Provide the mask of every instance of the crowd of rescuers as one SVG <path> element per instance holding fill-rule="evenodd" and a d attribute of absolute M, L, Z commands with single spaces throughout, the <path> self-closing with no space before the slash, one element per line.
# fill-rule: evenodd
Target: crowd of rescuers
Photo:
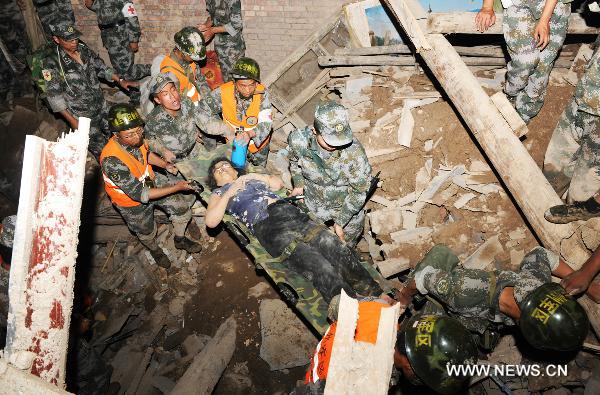
<path fill-rule="evenodd" d="M 330 326 L 318 345 L 304 383 L 293 391 L 297 394 L 322 394 L 336 329 L 337 307 L 341 290 L 360 301 L 355 340 L 375 343 L 381 309 L 400 302 L 408 310 L 399 324 L 394 360 L 408 387 L 422 385 L 445 395 L 465 390 L 469 377 L 449 376 L 445 364 L 476 363 L 479 351 L 492 351 L 501 335 L 514 330 L 534 349 L 564 353 L 579 351 L 589 330 L 588 317 L 574 297 L 585 292 L 593 301 L 600 302 L 600 285 L 593 280 L 600 270 L 599 250 L 576 272 L 555 253 L 538 246 L 525 256 L 518 272 L 505 270 L 487 271 L 463 268 L 458 257 L 444 245 L 434 246 L 410 273 L 402 288 L 386 295 L 362 265 L 354 248 L 364 231 L 364 208 L 372 182 L 371 167 L 362 144 L 352 134 L 347 109 L 335 101 L 322 101 L 316 107 L 313 124 L 289 133 L 288 146 L 294 201 L 281 197 L 282 180 L 265 172 L 273 124 L 268 88 L 261 83 L 260 65 L 253 59 L 245 57 L 240 0 L 206 0 L 208 18 L 197 26 L 186 26 L 174 35 L 174 50 L 162 58 L 156 74 L 149 65 L 134 63 L 141 31 L 133 2 L 124 0 L 85 0 L 85 5 L 97 14 L 103 45 L 108 49 L 112 67 L 108 66 L 81 40 L 69 2 L 33 0 L 47 34 L 55 44 L 55 53 L 44 64 L 48 106 L 76 130 L 79 116 L 91 118 L 89 151 L 100 162 L 106 193 L 131 230 L 147 248 L 158 265 L 168 270 L 172 263 L 156 240 L 155 206 L 165 211 L 173 225 L 174 246 L 191 254 L 202 251 L 201 230 L 190 211 L 196 202 L 195 187 L 180 174 L 175 163 L 211 150 L 221 144 L 233 144 L 237 157 L 217 157 L 210 165 L 206 182 L 212 192 L 205 215 L 205 226 L 217 228 L 226 212 L 245 225 L 271 256 L 279 256 L 291 242 L 302 240 L 285 262 L 287 267 L 310 280 L 329 305 Z M 553 136 L 544 162 L 544 172 L 557 191 L 568 192 L 568 204 L 550 208 L 545 217 L 550 221 L 560 223 L 600 216 L 600 186 L 597 175 L 600 162 L 597 151 L 600 86 L 599 54 L 596 50 Z M 569 1 L 538 0 L 523 4 L 504 0 L 504 36 L 510 54 L 505 91 L 526 123 L 538 114 L 543 104 L 549 75 L 565 37 L 570 9 Z M 224 83 L 212 90 L 200 69 L 206 58 L 206 42 L 214 40 Z M 130 94 L 130 103 L 108 106 L 98 80 L 112 81 Z M 475 22 L 483 32 L 496 22 L 491 0 L 485 0 Z M 5 218 L 0 229 L 2 251 L 12 248 L 15 216 Z M 150 104 L 151 111 L 143 119 L 136 106 Z M 245 172 L 249 165 L 263 171 Z M 560 284 L 552 282 L 551 275 L 562 279 Z M 145 77 L 144 90 L 138 87 Z"/>

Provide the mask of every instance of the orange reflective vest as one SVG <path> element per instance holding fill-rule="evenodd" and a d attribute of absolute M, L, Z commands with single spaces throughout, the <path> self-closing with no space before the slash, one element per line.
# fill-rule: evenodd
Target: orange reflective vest
<path fill-rule="evenodd" d="M 186 96 L 192 100 L 192 102 L 197 103 L 200 99 L 200 95 L 195 86 L 196 64 L 191 62 L 190 66 L 192 71 L 192 80 L 189 79 L 188 76 L 182 66 L 175 60 L 168 55 L 165 56 L 160 65 L 160 71 L 163 73 L 171 72 L 178 80 L 180 93 Z"/>
<path fill-rule="evenodd" d="M 360 341 L 375 344 L 377 340 L 378 327 L 381 313 L 381 309 L 387 307 L 387 305 L 376 301 L 369 301 L 365 302 L 359 302 L 358 317 L 354 341 Z M 337 322 L 333 322 L 327 330 L 321 340 L 318 344 L 311 362 L 310 367 L 306 374 L 305 383 L 315 383 L 320 380 L 326 380 L 337 324 Z"/>
<path fill-rule="evenodd" d="M 102 150 L 100 157 L 100 164 L 107 157 L 115 157 L 122 161 L 129 169 L 132 175 L 142 182 L 147 178 L 154 179 L 155 176 L 151 166 L 148 162 L 148 150 L 145 144 L 139 148 L 142 154 L 143 162 L 138 161 L 135 157 L 128 152 L 116 141 L 116 137 L 113 136 Z M 103 172 L 103 176 L 105 189 L 109 197 L 114 204 L 121 207 L 133 207 L 141 205 L 141 203 L 132 199 L 126 194 Z"/>
<path fill-rule="evenodd" d="M 265 91 L 265 87 L 261 84 L 258 84 L 249 106 L 241 121 L 237 116 L 237 105 L 235 95 L 235 86 L 233 80 L 220 86 L 221 92 L 222 112 L 223 120 L 234 129 L 242 127 L 246 131 L 254 130 L 259 122 L 260 107 L 262 99 L 262 95 Z M 267 138 L 257 147 L 253 141 L 250 142 L 248 148 L 251 153 L 255 153 L 266 147 L 272 137 L 270 133 Z"/>

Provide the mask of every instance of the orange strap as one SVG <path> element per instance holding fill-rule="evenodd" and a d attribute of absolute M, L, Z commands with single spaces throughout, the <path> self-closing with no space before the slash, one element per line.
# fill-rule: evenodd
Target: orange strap
<path fill-rule="evenodd" d="M 187 74 L 180 64 L 169 56 L 165 56 L 160 66 L 160 71 L 163 72 L 175 71 L 174 75 L 178 79 L 180 92 L 188 97 L 195 103 L 200 100 L 200 96 L 194 84 L 195 81 L 196 65 L 194 62 L 190 66 L 192 70 L 192 80 L 189 79 Z"/>

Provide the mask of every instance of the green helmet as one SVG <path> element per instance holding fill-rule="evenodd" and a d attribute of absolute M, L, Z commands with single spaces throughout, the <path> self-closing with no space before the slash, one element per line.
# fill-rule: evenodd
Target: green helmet
<path fill-rule="evenodd" d="M 232 69 L 231 74 L 234 79 L 250 79 L 255 81 L 260 82 L 260 68 L 258 64 L 254 59 L 246 57 L 242 57 L 235 63 Z"/>
<path fill-rule="evenodd" d="M 174 35 L 175 46 L 184 54 L 189 56 L 193 61 L 198 62 L 204 60 L 206 57 L 206 48 L 203 36 L 197 28 L 192 26 L 186 26 Z"/>
<path fill-rule="evenodd" d="M 111 131 L 116 133 L 122 131 L 132 129 L 141 126 L 144 124 L 139 114 L 133 105 L 126 103 L 120 103 L 112 106 L 109 111 L 108 118 L 109 127 Z"/>
<path fill-rule="evenodd" d="M 416 376 L 426 385 L 441 394 L 453 394 L 465 389 L 470 377 L 466 376 L 449 376 L 447 369 L 447 364 L 475 364 L 477 360 L 477 349 L 472 337 L 466 328 L 457 320 L 448 316 L 428 315 L 421 315 L 411 318 L 403 328 L 399 336 L 404 336 L 405 353 Z"/>
<path fill-rule="evenodd" d="M 524 337 L 533 347 L 544 350 L 571 351 L 579 349 L 582 345 L 587 335 L 589 328 L 589 321 L 585 312 L 576 300 L 572 297 L 557 283 L 547 283 L 540 286 L 525 297 L 520 306 L 521 312 L 519 327 Z"/>

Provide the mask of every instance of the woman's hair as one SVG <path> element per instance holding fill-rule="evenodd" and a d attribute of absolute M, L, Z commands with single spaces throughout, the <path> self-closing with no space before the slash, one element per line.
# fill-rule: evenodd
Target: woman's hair
<path fill-rule="evenodd" d="M 235 168 L 233 164 L 228 158 L 224 157 L 218 157 L 212 161 L 208 169 L 207 182 L 208 187 L 212 191 L 218 187 L 214 174 L 215 172 L 215 168 L 218 163 L 225 162 L 229 163 L 237 172 L 239 176 L 245 174 L 245 170 Z"/>

